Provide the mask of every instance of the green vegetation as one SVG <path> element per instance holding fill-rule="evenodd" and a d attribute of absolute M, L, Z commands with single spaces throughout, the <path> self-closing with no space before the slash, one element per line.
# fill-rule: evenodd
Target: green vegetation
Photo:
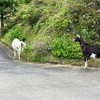
<path fill-rule="evenodd" d="M 16 1 L 18 6 L 15 8 L 14 15 L 10 16 L 9 20 L 5 19 L 5 23 L 4 32 L 6 33 L 1 36 L 1 40 L 5 43 L 10 47 L 11 47 L 11 43 L 14 38 L 19 38 L 20 40 L 24 40 L 27 44 L 27 49 L 22 52 L 23 54 L 22 58 L 26 61 L 37 62 L 45 62 L 64 63 L 72 63 L 73 59 L 75 64 L 77 64 L 77 60 L 81 60 L 83 59 L 80 46 L 78 43 L 74 43 L 72 42 L 73 38 L 76 34 L 80 34 L 85 40 L 86 42 L 94 44 L 99 44 L 100 32 L 99 34 L 100 28 L 100 1 L 98 0 L 13 0 Z"/>
<path fill-rule="evenodd" d="M 1 34 L 5 33 L 4 32 L 3 27 L 4 29 L 4 22 L 10 19 L 9 18 L 9 17 L 14 14 L 15 10 L 16 5 L 17 7 L 17 2 L 13 0 L 0 0 L 0 16 L 1 22 L 0 20 L 1 24 L 0 26 L 1 26 L 0 32 L 1 30 Z"/>
<path fill-rule="evenodd" d="M 67 37 L 66 39 L 66 34 L 65 34 L 63 35 L 61 36 L 63 37 L 58 37 L 53 39 L 51 42 L 51 46 L 52 54 L 53 54 L 58 57 L 64 57 L 68 59 L 68 58 L 71 59 L 81 59 L 82 57 L 81 49 L 79 45 L 80 44 L 75 43 L 77 44 L 73 43 L 72 38 Z"/>

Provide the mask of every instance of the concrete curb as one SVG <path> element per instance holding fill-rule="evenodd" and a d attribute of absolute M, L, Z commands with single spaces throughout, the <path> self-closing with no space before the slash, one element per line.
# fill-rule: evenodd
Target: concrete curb
<path fill-rule="evenodd" d="M 13 50 L 7 46 L 7 45 L 0 41 L 0 45 L 3 50 L 4 48 L 4 50 L 11 59 L 13 59 Z"/>

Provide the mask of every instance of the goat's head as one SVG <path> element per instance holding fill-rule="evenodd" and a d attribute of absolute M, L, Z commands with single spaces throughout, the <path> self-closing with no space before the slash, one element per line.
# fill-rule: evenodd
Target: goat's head
<path fill-rule="evenodd" d="M 22 41 L 21 42 L 22 46 L 22 50 L 26 48 L 26 43 Z"/>
<path fill-rule="evenodd" d="M 78 35 L 72 40 L 75 42 L 79 42 L 81 39 L 80 35 L 76 34 Z"/>

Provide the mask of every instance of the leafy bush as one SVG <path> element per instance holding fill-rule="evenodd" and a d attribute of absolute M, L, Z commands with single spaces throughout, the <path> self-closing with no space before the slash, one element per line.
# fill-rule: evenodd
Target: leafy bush
<path fill-rule="evenodd" d="M 31 5 L 24 4 L 19 6 L 18 11 L 16 15 L 17 17 L 18 15 L 19 20 L 20 20 L 24 23 L 28 22 L 31 26 L 33 26 L 37 23 L 40 18 L 42 14 L 43 10 L 41 7 L 36 7 L 33 1 L 32 3 L 29 4 Z"/>
<path fill-rule="evenodd" d="M 58 33 L 62 33 L 66 31 L 68 26 L 68 19 L 67 21 L 66 17 L 61 17 L 63 18 L 58 18 L 55 23 L 55 29 L 56 29 Z"/>
<path fill-rule="evenodd" d="M 71 40 L 68 36 L 66 39 L 66 34 L 65 34 L 63 35 L 61 36 L 63 37 L 58 37 L 53 39 L 51 43 L 51 48 L 52 54 L 58 57 L 65 57 L 71 59 L 78 59 L 82 58 L 81 48 L 80 48 L 79 44 L 75 43 L 72 42 L 72 38 Z"/>
<path fill-rule="evenodd" d="M 25 40 L 26 38 L 24 33 L 23 32 L 24 28 L 21 26 L 17 26 L 19 25 L 15 26 L 11 29 L 11 36 L 10 37 L 11 41 L 15 38 L 17 38 L 21 40 Z"/>

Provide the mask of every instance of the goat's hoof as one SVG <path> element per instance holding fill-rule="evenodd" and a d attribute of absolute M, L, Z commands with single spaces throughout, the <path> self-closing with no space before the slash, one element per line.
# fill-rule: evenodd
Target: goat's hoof
<path fill-rule="evenodd" d="M 88 68 L 86 67 L 88 66 L 84 66 L 84 69 Z"/>

